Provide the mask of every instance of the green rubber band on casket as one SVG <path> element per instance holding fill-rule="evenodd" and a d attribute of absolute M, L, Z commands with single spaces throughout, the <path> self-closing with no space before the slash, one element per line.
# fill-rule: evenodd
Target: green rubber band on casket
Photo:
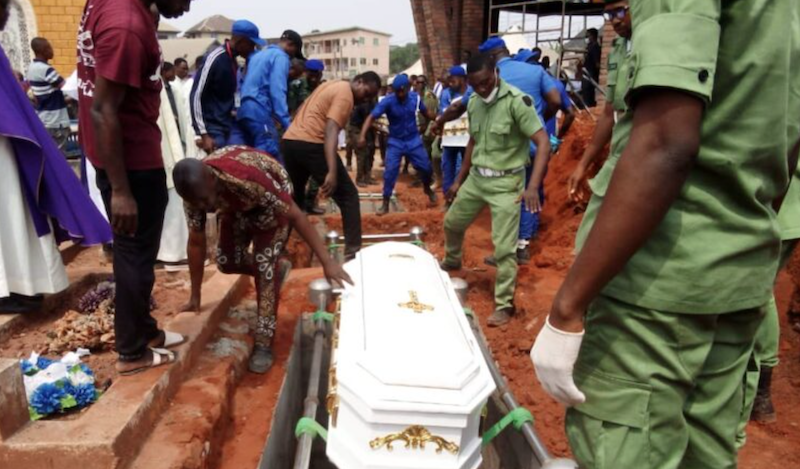
<path fill-rule="evenodd" d="M 510 425 L 513 424 L 515 429 L 519 431 L 526 422 L 534 423 L 534 418 L 530 411 L 523 407 L 518 407 L 505 416 L 485 433 L 482 438 L 482 445 L 485 447 L 489 445 L 492 441 Z"/>
<path fill-rule="evenodd" d="M 309 435 L 313 441 L 319 435 L 326 443 L 327 441 L 328 433 L 326 429 L 315 420 L 307 417 L 303 417 L 298 422 L 295 429 L 295 434 L 298 439 L 303 435 Z"/>
<path fill-rule="evenodd" d="M 474 312 L 469 308 L 463 308 L 465 315 L 469 317 L 474 319 Z"/>
<path fill-rule="evenodd" d="M 321 320 L 332 323 L 334 320 L 334 314 L 328 312 L 322 311 L 318 311 L 314 313 L 313 312 L 312 319 L 314 322 Z"/>

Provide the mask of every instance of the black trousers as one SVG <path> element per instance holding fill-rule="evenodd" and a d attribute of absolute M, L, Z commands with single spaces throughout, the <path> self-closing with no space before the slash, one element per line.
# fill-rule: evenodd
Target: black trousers
<path fill-rule="evenodd" d="M 114 252 L 113 269 L 116 286 L 115 321 L 116 348 L 121 361 L 134 361 L 140 359 L 146 351 L 148 342 L 156 338 L 159 333 L 157 322 L 150 314 L 150 298 L 155 280 L 154 266 L 159 248 L 165 210 L 168 202 L 168 194 L 166 184 L 166 172 L 162 169 L 127 172 L 128 180 L 132 194 L 137 204 L 138 216 L 137 230 L 134 236 L 114 234 Z M 97 169 L 97 184 L 110 217 L 112 189 L 105 171 Z"/>
<path fill-rule="evenodd" d="M 305 207 L 305 188 L 309 178 L 313 178 L 321 186 L 328 172 L 328 168 L 324 152 L 324 145 L 320 144 L 290 140 L 284 140 L 282 150 L 286 164 L 286 168 L 290 176 L 294 189 L 294 199 L 299 207 Z M 337 185 L 332 197 L 341 210 L 346 244 L 346 255 L 354 255 L 361 248 L 361 222 L 360 203 L 358 191 L 340 158 L 337 158 Z"/>

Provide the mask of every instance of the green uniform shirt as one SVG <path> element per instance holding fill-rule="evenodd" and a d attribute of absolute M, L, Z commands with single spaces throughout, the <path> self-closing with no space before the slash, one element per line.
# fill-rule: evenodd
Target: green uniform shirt
<path fill-rule="evenodd" d="M 431 121 L 421 113 L 417 113 L 418 125 L 424 130 L 423 138 L 426 139 L 432 140 L 436 137 L 429 132 Z M 431 90 L 426 90 L 423 100 L 425 107 L 430 110 L 438 110 L 438 100 L 435 94 Z"/>
<path fill-rule="evenodd" d="M 292 114 L 299 109 L 310 94 L 310 90 L 305 77 L 301 77 L 292 81 L 289 86 L 287 94 L 287 101 L 290 114 Z"/>
<path fill-rule="evenodd" d="M 788 81 L 798 82 L 797 44 L 787 39 L 797 36 L 797 0 L 748 0 L 744 2 L 681 0 L 638 0 L 631 2 L 634 41 L 629 72 L 630 86 L 629 96 L 644 88 L 655 87 L 678 89 L 697 96 L 707 102 L 701 129 L 701 146 L 696 162 L 681 192 L 655 232 L 604 290 L 605 295 L 642 307 L 677 313 L 718 314 L 762 306 L 770 300 L 780 249 L 780 233 L 772 202 L 787 186 L 789 179 L 786 162 L 788 149 L 790 89 Z M 612 165 L 606 165 L 607 174 L 593 181 L 595 194 L 578 235 L 581 243 L 590 229 L 611 178 Z M 631 125 L 633 109 L 620 118 L 620 124 Z M 627 146 L 627 136 L 618 148 Z"/>
<path fill-rule="evenodd" d="M 618 113 L 624 113 L 627 109 L 627 105 L 625 101 L 625 95 L 628 89 L 630 62 L 628 58 L 630 54 L 632 44 L 630 40 L 619 36 L 613 43 L 612 51 L 609 53 L 607 61 L 607 84 L 606 99 Z"/>
<path fill-rule="evenodd" d="M 472 165 L 500 171 L 512 170 L 526 166 L 530 160 L 530 138 L 543 127 L 538 115 L 532 98 L 503 80 L 499 80 L 499 92 L 493 103 L 487 105 L 477 93 L 473 93 L 468 105 L 469 133 L 475 142 L 472 157 Z"/>

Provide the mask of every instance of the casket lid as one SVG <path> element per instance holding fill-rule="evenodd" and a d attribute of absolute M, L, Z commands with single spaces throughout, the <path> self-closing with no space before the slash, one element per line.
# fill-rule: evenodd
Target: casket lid
<path fill-rule="evenodd" d="M 356 282 L 356 287 L 348 290 L 342 298 L 342 311 L 337 370 L 339 384 L 357 393 L 366 401 L 384 401 L 389 408 L 397 408 L 397 403 L 440 404 L 452 406 L 468 406 L 487 396 L 494 388 L 482 354 L 447 275 L 440 270 L 437 260 L 428 252 L 414 245 L 394 242 L 379 244 L 362 250 L 356 259 L 345 266 Z"/>

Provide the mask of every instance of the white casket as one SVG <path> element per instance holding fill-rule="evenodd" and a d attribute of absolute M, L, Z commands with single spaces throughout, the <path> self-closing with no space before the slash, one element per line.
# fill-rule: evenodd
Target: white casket
<path fill-rule="evenodd" d="M 357 284 L 342 295 L 340 313 L 336 320 L 327 404 L 330 414 L 327 456 L 339 469 L 475 469 L 482 463 L 479 430 L 482 410 L 495 386 L 479 347 L 447 274 L 441 271 L 435 257 L 413 244 L 389 242 L 376 245 L 361 251 L 356 259 L 344 266 Z"/>
<path fill-rule="evenodd" d="M 443 147 L 467 147 L 469 140 L 469 128 L 468 113 L 465 112 L 461 117 L 455 120 L 445 123 L 441 139 L 441 143 Z M 460 97 L 453 100 L 451 104 L 461 101 L 463 97 Z"/>

